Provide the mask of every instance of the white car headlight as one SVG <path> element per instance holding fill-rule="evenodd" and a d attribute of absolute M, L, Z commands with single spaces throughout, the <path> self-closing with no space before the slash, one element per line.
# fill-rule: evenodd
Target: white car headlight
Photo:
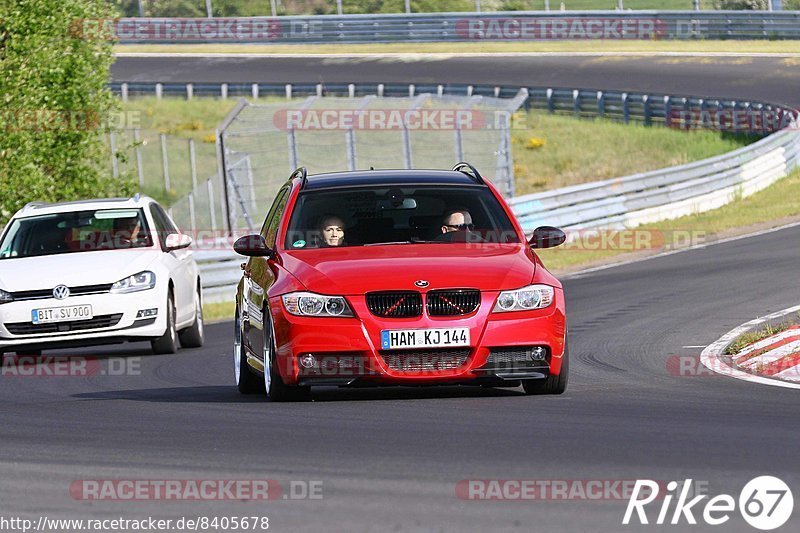
<path fill-rule="evenodd" d="M 154 273 L 150 271 L 143 271 L 123 279 L 113 284 L 110 290 L 111 293 L 128 293 L 151 289 L 155 286 L 156 277 Z"/>
<path fill-rule="evenodd" d="M 501 292 L 494 307 L 493 312 L 502 312 L 531 310 L 545 308 L 552 304 L 554 296 L 554 289 L 546 285 L 531 285 L 517 290 Z"/>
<path fill-rule="evenodd" d="M 13 298 L 11 294 L 1 289 L 0 290 L 0 304 L 12 302 Z"/>
<path fill-rule="evenodd" d="M 283 302 L 286 309 L 289 313 L 298 316 L 335 317 L 354 317 L 353 313 L 344 297 L 340 296 L 329 296 L 317 294 L 309 292 L 297 292 L 288 294 L 282 296 Z"/>

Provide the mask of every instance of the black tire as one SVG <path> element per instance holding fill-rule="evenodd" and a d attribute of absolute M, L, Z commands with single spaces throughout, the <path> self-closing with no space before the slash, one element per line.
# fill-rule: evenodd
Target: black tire
<path fill-rule="evenodd" d="M 152 351 L 156 354 L 176 354 L 178 347 L 178 334 L 177 334 L 174 298 L 171 290 L 168 296 L 166 309 L 167 317 L 167 326 L 163 335 L 157 339 L 151 342 Z"/>
<path fill-rule="evenodd" d="M 264 393 L 264 380 L 252 370 L 246 360 L 246 356 L 243 345 L 242 320 L 239 306 L 237 303 L 234 327 L 235 328 L 233 349 L 235 376 L 237 387 L 240 393 L 247 394 Z"/>
<path fill-rule="evenodd" d="M 305 401 L 309 399 L 310 395 L 310 387 L 306 386 L 290 386 L 285 384 L 282 379 L 275 363 L 275 359 L 276 351 L 271 316 L 268 308 L 265 308 L 263 313 L 264 319 L 264 345 L 263 350 L 265 365 L 263 382 L 265 391 L 269 400 L 273 402 L 284 402 Z"/>
<path fill-rule="evenodd" d="M 199 348 L 203 346 L 204 342 L 204 327 L 201 294 L 199 287 L 196 295 L 195 308 L 196 315 L 194 323 L 190 327 L 180 331 L 178 335 L 181 347 L 186 348 Z"/>
<path fill-rule="evenodd" d="M 522 382 L 523 388 L 526 394 L 531 395 L 554 394 L 556 395 L 564 393 L 567 387 L 569 368 L 569 351 L 567 342 L 565 338 L 565 344 L 562 364 L 560 374 L 556 376 L 550 376 L 546 379 L 532 380 L 527 380 Z"/>

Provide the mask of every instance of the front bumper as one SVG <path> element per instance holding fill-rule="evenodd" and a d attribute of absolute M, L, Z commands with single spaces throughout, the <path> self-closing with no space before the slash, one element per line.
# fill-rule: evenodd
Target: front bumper
<path fill-rule="evenodd" d="M 107 293 L 72 297 L 62 300 L 52 298 L 16 301 L 0 305 L 0 351 L 13 351 L 20 348 L 41 349 L 108 344 L 129 341 L 156 339 L 166 331 L 166 293 L 157 286 L 152 289 L 126 294 L 113 294 Z M 87 304 L 92 306 L 93 319 L 89 321 L 62 322 L 38 326 L 32 324 L 31 314 L 34 309 L 53 308 Z M 137 319 L 137 312 L 146 309 L 156 309 L 156 315 Z"/>
<path fill-rule="evenodd" d="M 285 311 L 280 298 L 270 299 L 270 308 L 274 322 L 276 342 L 276 363 L 285 383 L 292 385 L 419 385 L 454 383 L 516 385 L 520 380 L 545 378 L 560 373 L 566 330 L 563 291 L 556 288 L 553 305 L 539 310 L 491 314 L 498 292 L 482 292 L 480 307 L 475 313 L 462 317 L 380 318 L 371 314 L 363 297 L 347 297 L 357 318 L 319 318 L 294 316 Z M 464 348 L 384 351 L 380 349 L 380 334 L 382 330 L 439 328 L 466 327 L 470 329 L 470 346 Z M 318 363 L 308 367 L 301 363 L 310 353 Z"/>

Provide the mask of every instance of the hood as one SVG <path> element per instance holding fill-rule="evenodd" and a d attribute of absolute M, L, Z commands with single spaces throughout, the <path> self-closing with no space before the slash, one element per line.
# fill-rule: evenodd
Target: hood
<path fill-rule="evenodd" d="M 478 247 L 466 244 L 391 245 L 368 247 L 349 247 L 283 252 L 284 265 L 308 290 L 324 294 L 351 295 L 384 290 L 414 290 L 416 280 L 427 280 L 429 284 L 426 290 L 445 288 L 476 288 L 482 290 L 503 290 L 519 288 L 532 282 L 535 264 L 524 246 L 502 244 Z"/>
<path fill-rule="evenodd" d="M 146 269 L 162 251 L 154 249 L 140 250 L 108 250 L 59 254 L 33 257 L 0 259 L 0 288 L 12 292 L 47 289 L 63 284 L 71 287 L 112 283 Z"/>

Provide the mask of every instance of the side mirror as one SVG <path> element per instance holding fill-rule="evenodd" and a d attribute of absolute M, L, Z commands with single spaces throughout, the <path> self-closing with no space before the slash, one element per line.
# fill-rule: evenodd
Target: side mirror
<path fill-rule="evenodd" d="M 236 240 L 233 246 L 235 252 L 241 255 L 252 257 L 264 257 L 271 256 L 273 252 L 266 244 L 265 239 L 259 234 L 250 234 L 242 237 Z"/>
<path fill-rule="evenodd" d="M 563 244 L 566 240 L 566 234 L 560 229 L 548 226 L 542 226 L 535 229 L 531 238 L 529 241 L 530 248 L 542 249 L 555 247 Z"/>
<path fill-rule="evenodd" d="M 183 234 L 172 233 L 167 235 L 165 239 L 164 246 L 167 251 L 171 251 L 185 248 L 189 247 L 193 243 L 193 239 L 189 235 Z"/>

